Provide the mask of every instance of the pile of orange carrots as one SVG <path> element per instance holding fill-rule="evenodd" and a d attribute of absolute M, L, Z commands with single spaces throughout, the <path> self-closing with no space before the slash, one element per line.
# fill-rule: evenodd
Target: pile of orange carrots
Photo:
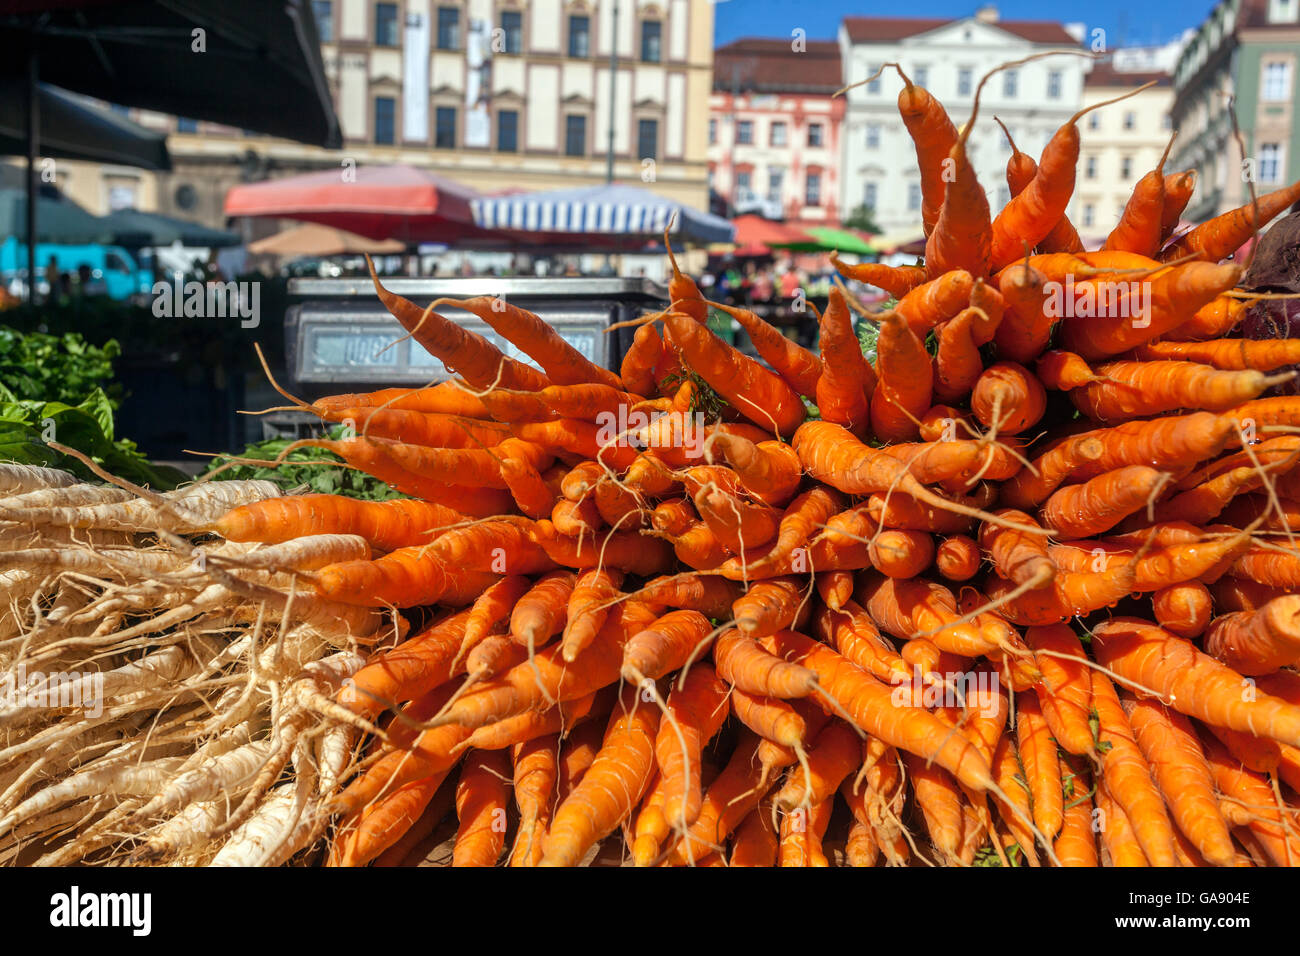
<path fill-rule="evenodd" d="M 898 104 L 920 164 L 927 254 L 916 266 L 838 265 L 844 275 L 887 291 L 897 304 L 859 318 L 880 328 L 873 362 L 855 335 L 856 299 L 837 287 L 820 317 L 820 354 L 805 350 L 748 310 L 716 306 L 743 326 L 761 362 L 709 331 L 710 303 L 673 261 L 670 307 L 643 320 L 618 376 L 589 362 L 537 316 L 490 296 L 421 307 L 374 284 L 386 308 L 459 379 L 429 388 L 336 396 L 306 406 L 330 422 L 353 421 L 359 434 L 328 447 L 413 498 L 376 504 L 318 495 L 267 499 L 232 510 L 216 526 L 228 540 L 269 542 L 323 532 L 362 535 L 378 556 L 331 565 L 309 576 L 321 598 L 400 611 L 418 623 L 407 640 L 378 649 L 334 700 L 368 736 L 351 775 L 333 799 L 332 865 L 575 865 L 593 860 L 641 865 L 1290 865 L 1300 862 L 1300 648 L 1300 399 L 1267 395 L 1300 357 L 1300 340 L 1246 341 L 1233 333 L 1252 297 L 1237 290 L 1242 266 L 1223 260 L 1300 196 L 1299 183 L 1174 237 L 1196 177 L 1157 168 L 1144 176 L 1102 250 L 1086 252 L 1067 216 L 1081 141 L 1076 116 L 1053 137 L 1038 162 L 1013 148 L 1006 176 L 1013 200 L 994 216 L 966 154 L 973 116 L 960 133 L 937 100 L 905 78 Z M 469 310 L 537 363 L 517 362 L 437 310 Z M 709 391 L 724 404 L 712 421 L 696 415 Z"/>

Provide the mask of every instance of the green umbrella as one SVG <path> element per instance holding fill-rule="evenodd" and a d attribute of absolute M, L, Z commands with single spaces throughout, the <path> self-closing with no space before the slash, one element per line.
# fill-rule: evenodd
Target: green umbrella
<path fill-rule="evenodd" d="M 148 213 L 133 209 L 121 209 L 107 215 L 103 221 L 113 234 L 117 243 L 128 246 L 147 246 L 154 247 L 169 246 L 178 241 L 184 246 L 203 247 L 222 247 L 239 245 L 243 240 L 235 233 L 211 228 L 197 223 L 153 213 Z"/>
<path fill-rule="evenodd" d="M 37 243 L 80 245 L 109 242 L 113 233 L 102 219 L 91 214 L 71 200 L 40 195 L 37 204 Z M 19 189 L 0 189 L 0 236 L 25 236 L 26 193 Z"/>
<path fill-rule="evenodd" d="M 802 241 L 798 240 L 787 242 L 772 242 L 766 243 L 773 248 L 782 248 L 802 252 L 836 252 L 860 255 L 874 255 L 879 252 L 878 248 L 867 241 L 860 235 L 852 232 L 828 227 L 814 226 L 803 230 L 805 237 Z"/>

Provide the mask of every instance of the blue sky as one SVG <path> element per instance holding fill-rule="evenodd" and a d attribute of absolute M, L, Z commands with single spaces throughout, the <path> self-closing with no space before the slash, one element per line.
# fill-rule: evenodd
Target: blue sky
<path fill-rule="evenodd" d="M 899 5 L 857 0 L 817 0 L 811 3 L 788 0 L 714 0 L 716 41 L 719 45 L 744 36 L 788 36 L 795 27 L 804 29 L 809 39 L 833 39 L 841 19 L 844 15 L 940 17 L 955 18 L 972 14 L 982 0 L 927 0 Z M 1096 0 L 1070 0 L 1056 4 L 1018 0 L 1001 0 L 995 3 L 1004 19 L 1084 22 L 1090 30 L 1097 27 L 1105 29 L 1110 46 L 1150 44 L 1170 40 L 1187 27 L 1196 27 L 1214 6 L 1213 0 Z"/>

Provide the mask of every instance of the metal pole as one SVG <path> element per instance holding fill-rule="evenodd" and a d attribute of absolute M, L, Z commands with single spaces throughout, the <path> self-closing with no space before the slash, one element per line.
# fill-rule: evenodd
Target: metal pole
<path fill-rule="evenodd" d="M 620 0 L 611 0 L 613 12 L 611 30 L 609 110 L 609 122 L 607 152 L 606 179 L 606 184 L 612 184 L 614 177 L 614 152 L 616 107 L 615 102 L 616 81 L 618 65 L 618 21 Z"/>
<path fill-rule="evenodd" d="M 34 305 L 36 301 L 36 207 L 38 195 L 38 177 L 36 162 L 39 144 L 38 89 L 38 55 L 33 35 L 28 49 L 26 138 L 27 142 L 27 173 L 25 221 L 27 255 L 28 303 Z"/>

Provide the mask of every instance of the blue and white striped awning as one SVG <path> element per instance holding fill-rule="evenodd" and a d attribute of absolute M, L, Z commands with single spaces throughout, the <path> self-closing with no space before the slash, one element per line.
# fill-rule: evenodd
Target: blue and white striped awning
<path fill-rule="evenodd" d="M 673 234 L 702 243 L 725 243 L 733 241 L 734 227 L 729 221 L 639 188 L 625 185 L 596 186 L 474 199 L 470 204 L 475 222 L 480 228 L 567 234 L 601 234 L 654 237 L 662 236 L 671 219 Z"/>

